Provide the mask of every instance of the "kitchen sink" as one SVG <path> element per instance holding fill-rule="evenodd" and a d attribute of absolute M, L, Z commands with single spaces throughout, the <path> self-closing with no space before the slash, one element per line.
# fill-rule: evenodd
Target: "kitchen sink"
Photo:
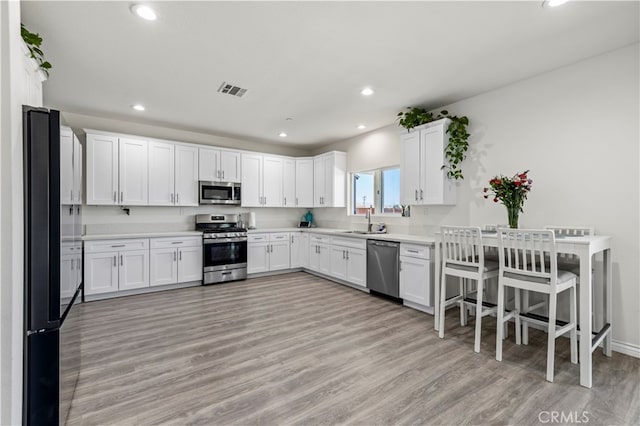
<path fill-rule="evenodd" d="M 387 232 L 384 232 L 371 231 L 353 230 L 349 230 L 347 231 L 341 231 L 342 233 L 361 234 L 383 234 Z"/>

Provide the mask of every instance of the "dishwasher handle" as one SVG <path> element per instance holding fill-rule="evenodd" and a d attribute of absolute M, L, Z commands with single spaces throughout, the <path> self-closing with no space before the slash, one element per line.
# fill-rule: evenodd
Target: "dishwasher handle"
<path fill-rule="evenodd" d="M 394 242 L 387 242 L 371 240 L 368 240 L 368 244 L 370 245 L 388 247 L 393 247 L 398 248 L 400 243 Z"/>

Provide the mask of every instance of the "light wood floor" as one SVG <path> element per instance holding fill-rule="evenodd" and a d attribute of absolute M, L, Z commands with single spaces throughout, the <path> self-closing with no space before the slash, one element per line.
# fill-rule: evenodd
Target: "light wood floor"
<path fill-rule="evenodd" d="M 445 340 L 438 339 L 431 316 L 304 273 L 285 275 L 87 303 L 80 306 L 82 365 L 68 424 L 173 424 L 242 425 L 323 424 L 538 424 L 540 412 L 587 413 L 589 424 L 640 424 L 640 360 L 615 353 L 611 359 L 597 353 L 594 358 L 594 385 L 591 390 L 579 386 L 578 366 L 570 364 L 568 339 L 557 339 L 555 383 L 545 382 L 546 335 L 533 329 L 529 346 L 516 346 L 512 334 L 505 344 L 504 362 L 495 361 L 495 319 L 487 319 L 480 355 L 473 352 L 473 318 L 468 327 L 459 327 L 457 309 L 448 314 Z"/>

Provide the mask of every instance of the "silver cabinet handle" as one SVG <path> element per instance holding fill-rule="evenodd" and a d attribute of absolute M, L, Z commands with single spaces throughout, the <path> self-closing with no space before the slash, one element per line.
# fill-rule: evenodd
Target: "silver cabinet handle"
<path fill-rule="evenodd" d="M 182 261 L 182 251 L 179 251 L 179 260 Z"/>
<path fill-rule="evenodd" d="M 79 257 L 77 260 L 77 269 L 80 270 L 81 266 L 81 260 Z"/>
<path fill-rule="evenodd" d="M 120 198 L 120 202 L 123 202 L 123 193 L 121 190 Z"/>
<path fill-rule="evenodd" d="M 71 188 L 70 193 L 70 198 L 73 202 L 74 198 L 73 195 L 73 191 Z"/>
<path fill-rule="evenodd" d="M 177 261 L 177 252 L 175 251 L 174 250 L 173 257 L 174 262 Z"/>
<path fill-rule="evenodd" d="M 179 204 L 179 195 L 180 194 L 176 193 L 176 204 Z"/>
<path fill-rule="evenodd" d="M 402 271 L 402 261 L 399 261 L 398 266 L 399 264 L 399 271 Z"/>
<path fill-rule="evenodd" d="M 295 200 L 295 204 L 297 207 L 298 203 L 298 199 L 296 196 Z"/>
<path fill-rule="evenodd" d="M 74 269 L 74 263 L 76 262 L 72 261 L 71 262 L 71 271 L 75 270 Z"/>
<path fill-rule="evenodd" d="M 183 241 L 174 241 L 176 242 L 172 242 L 171 244 L 183 244 Z"/>
<path fill-rule="evenodd" d="M 266 206 L 267 202 L 267 199 L 265 195 L 264 199 L 264 203 Z"/>
<path fill-rule="evenodd" d="M 170 195 L 172 205 L 174 202 L 174 194 L 172 193 Z"/>
<path fill-rule="evenodd" d="M 286 205 L 287 204 L 286 199 L 286 197 L 284 197 L 284 205 Z"/>
<path fill-rule="evenodd" d="M 125 247 L 125 244 L 122 244 L 118 245 L 111 245 L 112 249 L 113 248 Z"/>
<path fill-rule="evenodd" d="M 273 245 L 270 245 L 270 251 L 272 254 L 273 250 Z"/>
<path fill-rule="evenodd" d="M 222 171 L 222 178 L 224 179 L 225 176 L 223 175 L 225 174 L 223 169 Z"/>
<path fill-rule="evenodd" d="M 116 267 L 117 265 L 117 256 L 114 256 L 113 259 L 113 266 Z"/>
<path fill-rule="evenodd" d="M 416 188 L 415 193 L 415 199 L 417 202 L 418 198 L 418 191 Z"/>
<path fill-rule="evenodd" d="M 120 264 L 122 267 L 123 263 L 123 255 L 120 255 Z"/>
<path fill-rule="evenodd" d="M 420 200 L 421 200 L 425 199 L 423 197 L 423 191 L 424 190 L 420 189 Z"/>
<path fill-rule="evenodd" d="M 216 173 L 216 177 L 219 178 L 221 178 L 221 172 L 218 170 Z"/>
<path fill-rule="evenodd" d="M 407 252 L 414 253 L 418 254 L 420 252 L 417 250 L 407 249 Z"/>
<path fill-rule="evenodd" d="M 294 242 L 294 238 L 292 234 L 290 238 L 290 243 L 293 244 Z"/>
<path fill-rule="evenodd" d="M 343 260 L 346 259 L 346 255 L 344 250 L 342 251 L 343 259 Z"/>
<path fill-rule="evenodd" d="M 269 246 L 267 245 L 266 247 L 265 245 L 266 253 L 269 253 Z"/>
<path fill-rule="evenodd" d="M 346 251 L 346 259 L 349 260 L 349 253 L 350 252 Z"/>
<path fill-rule="evenodd" d="M 117 202 L 117 194 L 115 190 L 113 194 L 113 199 L 114 203 Z"/>

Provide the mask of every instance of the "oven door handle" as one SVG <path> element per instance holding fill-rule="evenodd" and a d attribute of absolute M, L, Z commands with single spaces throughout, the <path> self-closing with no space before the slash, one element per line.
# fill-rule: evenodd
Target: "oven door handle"
<path fill-rule="evenodd" d="M 203 239 L 203 241 L 205 245 L 210 244 L 221 244 L 231 242 L 247 242 L 247 238 L 224 238 L 222 239 Z"/>

